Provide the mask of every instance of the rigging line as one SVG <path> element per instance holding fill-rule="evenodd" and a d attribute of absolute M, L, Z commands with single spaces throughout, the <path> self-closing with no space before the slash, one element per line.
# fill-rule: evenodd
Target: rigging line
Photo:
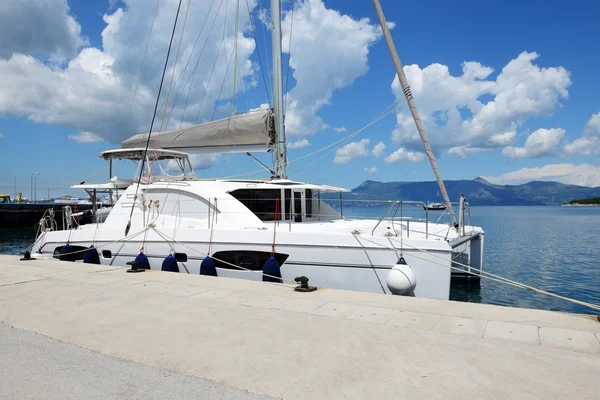
<path fill-rule="evenodd" d="M 287 97 L 288 91 L 289 75 L 291 55 L 292 36 L 293 28 L 294 13 L 295 9 L 295 3 L 292 8 L 291 15 L 290 30 L 290 34 L 288 48 L 288 55 L 286 77 L 285 92 L 284 97 L 283 112 L 284 116 L 285 116 L 287 108 Z"/>
<path fill-rule="evenodd" d="M 82 180 L 80 184 L 84 184 L 85 182 L 98 174 L 110 166 L 109 162 L 108 164 L 107 164 L 103 167 L 95 172 L 91 175 Z"/>
<path fill-rule="evenodd" d="M 243 83 L 243 77 L 242 79 L 241 69 L 239 64 L 239 60 L 240 59 L 236 60 L 238 64 L 238 69 L 240 70 L 240 74 L 238 75 L 239 83 L 241 88 L 241 92 L 243 103 L 244 101 L 245 110 L 247 110 L 249 109 L 247 99 L 246 101 L 245 94 L 245 87 Z"/>
<path fill-rule="evenodd" d="M 468 273 L 472 275 L 477 275 L 482 278 L 519 288 L 530 290 L 542 294 L 557 298 L 593 309 L 600 310 L 600 305 L 582 301 L 566 297 L 515 281 L 481 270 L 477 273 L 466 271 L 463 269 L 431 260 L 424 257 L 420 257 L 414 254 L 411 254 L 412 257 L 448 268 Z M 406 243 L 404 245 L 424 253 L 434 258 L 438 258 L 447 261 L 439 256 L 431 252 Z M 393 250 L 396 250 L 395 246 L 392 247 L 361 237 L 361 239 L 376 245 Z M 464 267 L 470 267 L 470 266 L 453 260 L 452 263 Z M 397 242 L 397 239 L 388 238 Z"/>
<path fill-rule="evenodd" d="M 233 58 L 234 51 L 232 49 L 232 52 L 228 61 L 223 81 L 220 89 L 219 94 L 215 102 L 215 104 L 211 120 L 214 120 L 218 106 L 219 99 L 220 99 L 225 82 L 228 81 L 227 76 L 230 65 Z"/>
<path fill-rule="evenodd" d="M 232 115 L 235 114 L 235 107 L 236 87 L 237 67 L 238 61 L 237 63 L 238 55 L 238 40 L 239 18 L 239 4 L 240 0 L 237 0 L 236 14 L 235 35 L 235 41 L 234 45 L 235 51 L 235 56 L 233 80 L 233 86 L 232 111 Z"/>
<path fill-rule="evenodd" d="M 214 19 L 206 39 L 204 42 L 201 52 L 195 67 L 182 88 L 181 84 L 186 71 L 193 56 L 199 40 L 203 31 L 205 24 L 209 17 L 216 0 L 213 0 L 205 19 L 202 24 L 201 29 L 196 39 L 189 57 L 184 68 L 176 81 L 177 86 L 175 91 L 176 93 L 175 99 L 170 109 L 167 119 L 166 125 L 168 126 L 170 121 L 171 116 L 177 102 L 190 81 L 195 75 L 199 60 L 204 51 L 207 42 L 215 22 L 216 22 L 216 14 Z M 222 0 L 216 13 L 218 15 L 224 0 Z M 189 98 L 189 90 L 186 102 L 186 106 Z M 163 107 L 164 103 L 160 105 Z"/>
<path fill-rule="evenodd" d="M 298 158 L 289 162 L 289 164 L 296 162 L 325 150 L 332 147 L 336 145 L 347 141 L 378 121 L 392 112 L 401 106 L 401 104 L 396 105 L 402 99 L 398 98 L 392 103 L 381 113 L 366 125 L 358 130 L 335 142 L 316 151 L 304 156 Z M 215 179 L 228 179 L 242 177 L 255 174 L 260 172 L 264 172 L 264 169 L 249 172 L 225 177 L 217 178 Z M 295 171 L 294 174 L 304 169 L 325 157 L 327 155 L 331 153 L 331 151 L 314 161 Z"/>
<path fill-rule="evenodd" d="M 271 101 L 269 95 L 268 87 L 260 54 L 260 52 L 256 37 L 256 34 L 252 17 L 251 11 L 249 5 L 248 0 L 246 0 L 250 22 L 252 27 L 253 37 L 258 58 L 265 89 L 266 94 L 267 98 L 267 102 L 271 108 Z M 260 4 L 262 0 L 259 0 L 259 4 Z M 265 50 L 266 48 L 266 41 L 265 43 Z M 262 13 L 262 6 L 261 11 Z"/>
<path fill-rule="evenodd" d="M 128 119 L 130 119 L 135 101 L 141 78 L 144 64 L 148 49 L 151 36 L 155 22 L 160 1 L 161 0 L 157 0 L 156 4 L 153 18 L 145 48 L 143 55 L 142 61 L 141 63 L 137 81 L 129 112 Z"/>
<path fill-rule="evenodd" d="M 200 113 L 201 113 L 203 104 L 210 85 L 216 64 L 218 60 L 221 49 L 225 39 L 226 27 L 228 8 L 228 1 L 224 4 L 226 5 L 225 10 L 225 15 L 223 29 L 223 34 L 222 39 L 217 52 L 213 66 L 210 73 L 208 82 L 207 82 L 203 96 L 200 105 L 198 112 L 195 119 L 194 123 L 197 123 Z"/>
<path fill-rule="evenodd" d="M 289 162 L 290 165 L 295 162 L 311 156 L 338 144 L 346 141 L 350 139 L 358 134 L 368 127 L 387 115 L 396 109 L 400 107 L 400 105 L 393 107 L 400 101 L 399 97 L 398 99 L 392 103 L 381 113 L 374 119 L 366 125 L 358 130 L 335 142 L 314 152 L 304 156 L 298 158 Z M 242 177 L 252 175 L 260 172 L 264 172 L 264 169 L 249 172 L 225 177 L 217 178 L 215 179 L 229 179 Z M 294 174 L 322 159 L 332 152 L 328 152 L 328 153 L 316 160 L 294 172 Z"/>
<path fill-rule="evenodd" d="M 176 14 L 172 32 L 166 57 L 156 100 L 152 119 L 144 152 L 143 159 L 142 157 L 139 176 L 134 196 L 127 225 L 126 224 L 125 235 L 126 237 L 131 227 L 131 222 L 133 211 L 134 210 L 138 192 L 144 169 L 143 167 L 146 160 L 150 139 L 155 120 L 163 84 L 168 64 L 169 57 L 176 28 L 182 0 L 179 0 L 178 8 Z"/>
<path fill-rule="evenodd" d="M 261 20 L 261 27 L 262 27 L 265 51 L 265 58 L 267 65 L 267 69 L 268 81 L 270 82 L 270 86 L 265 88 L 270 88 L 271 99 L 273 99 L 273 103 L 270 102 L 269 104 L 274 104 L 274 92 L 272 76 L 271 69 L 269 63 L 269 55 L 267 45 L 267 36 L 265 30 L 265 23 Z M 260 15 L 265 19 L 265 15 L 262 6 L 262 0 L 259 0 Z"/>
<path fill-rule="evenodd" d="M 394 111 L 402 105 L 400 103 L 397 107 L 393 108 L 385 113 L 379 116 L 375 119 L 366 125 L 362 128 L 350 135 L 346 138 L 342 139 L 342 143 L 339 143 L 340 141 L 326 147 L 327 148 L 338 143 L 340 144 L 320 157 L 305 165 L 297 170 L 293 172 L 293 174 L 297 173 L 321 160 L 328 155 L 337 150 L 338 147 L 360 133 L 367 128 L 380 120 Z M 290 164 L 301 159 L 314 154 L 321 151 L 326 148 L 323 148 L 313 153 L 295 160 L 291 161 Z"/>
<path fill-rule="evenodd" d="M 309 157 L 327 149 L 344 142 L 350 139 L 383 117 L 399 107 L 400 105 L 393 107 L 402 100 L 398 97 L 394 102 L 389 105 L 384 111 L 377 116 L 370 122 L 366 125 L 356 131 L 333 143 L 306 155 L 300 157 L 291 161 L 290 160 L 290 164 L 301 160 Z"/>
<path fill-rule="evenodd" d="M 163 125 L 164 123 L 173 82 L 179 55 L 180 50 L 183 39 L 191 0 L 189 0 L 187 5 L 181 32 L 180 39 L 178 44 L 173 66 L 172 71 L 171 77 L 164 106 L 164 109 L 162 118 L 160 128 L 158 132 L 156 145 L 155 150 L 155 155 L 156 157 L 156 152 L 159 146 L 160 134 L 163 130 Z M 152 169 L 151 167 L 149 173 L 152 174 Z M 155 156 L 151 163 L 154 163 L 154 159 L 156 158 Z"/>
<path fill-rule="evenodd" d="M 156 160 L 156 156 L 160 141 L 160 135 L 163 130 L 163 125 L 164 123 L 171 91 L 174 79 L 177 64 L 180 50 L 184 35 L 191 0 L 188 0 L 180 37 L 172 70 L 172 72 L 165 102 L 163 114 L 159 131 L 157 132 L 157 136 L 156 145 L 154 151 L 154 156 L 150 164 L 148 174 L 149 182 L 152 175 L 153 165 Z M 166 124 L 165 127 L 166 130 Z"/>
<path fill-rule="evenodd" d="M 224 0 L 221 0 L 218 8 L 207 35 L 197 60 L 195 64 L 194 68 L 191 73 L 183 87 L 183 90 L 190 83 L 182 116 L 179 127 L 181 128 L 184 119 L 188 104 L 190 95 L 192 90 L 198 66 L 204 52 L 207 43 L 216 21 Z M 208 18 L 212 9 L 212 5 L 202 26 L 201 33 L 204 27 L 204 24 Z M 175 104 L 174 104 L 170 111 L 169 116 L 169 120 L 173 110 Z M 176 103 L 181 93 L 182 92 L 178 92 L 175 102 Z M 192 55 L 191 53 L 189 60 L 191 60 Z M 216 0 L 213 0 L 213 6 L 214 4 Z M 194 49 L 193 48 L 192 53 L 193 53 Z M 185 73 L 185 67 L 184 70 Z"/>

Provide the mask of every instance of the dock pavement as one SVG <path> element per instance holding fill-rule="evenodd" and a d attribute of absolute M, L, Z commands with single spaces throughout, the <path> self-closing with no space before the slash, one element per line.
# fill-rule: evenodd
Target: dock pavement
<path fill-rule="evenodd" d="M 0 256 L 0 398 L 65 399 L 69 398 L 176 399 L 318 399 L 384 399 L 388 398 L 427 399 L 547 399 L 552 398 L 597 399 L 600 392 L 600 324 L 596 316 L 325 289 L 299 294 L 289 285 L 153 271 L 135 274 L 126 273 L 125 268 L 46 260 L 20 261 L 16 256 Z"/>

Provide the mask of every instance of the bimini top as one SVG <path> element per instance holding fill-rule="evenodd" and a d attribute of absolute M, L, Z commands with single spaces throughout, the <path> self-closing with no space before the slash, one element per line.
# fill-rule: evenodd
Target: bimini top
<path fill-rule="evenodd" d="M 184 151 L 188 153 L 210 153 L 260 151 L 266 152 L 272 149 L 276 140 L 274 118 L 271 109 L 261 109 L 244 114 L 234 115 L 223 119 L 212 121 L 182 129 L 164 132 L 154 132 L 150 135 L 149 148 L 157 147 Z M 131 137 L 122 143 L 122 149 L 145 147 L 148 140 L 148 133 L 143 133 Z"/>
<path fill-rule="evenodd" d="M 133 148 L 129 149 L 118 149 L 105 151 L 100 153 L 99 157 L 105 160 L 120 159 L 136 160 L 138 161 L 142 159 L 146 151 L 145 148 Z M 148 148 L 147 153 L 147 157 L 151 160 L 165 160 L 179 158 L 188 158 L 188 153 L 172 150 Z"/>

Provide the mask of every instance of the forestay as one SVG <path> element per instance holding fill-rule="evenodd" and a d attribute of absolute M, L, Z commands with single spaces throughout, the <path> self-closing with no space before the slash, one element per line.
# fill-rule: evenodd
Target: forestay
<path fill-rule="evenodd" d="M 275 143 L 275 127 L 273 114 L 271 109 L 262 109 L 243 114 L 230 116 L 230 117 L 201 124 L 178 130 L 163 132 L 156 132 L 151 134 L 149 145 L 150 149 L 157 148 L 178 150 L 190 153 L 211 153 L 256 151 L 261 152 L 271 151 Z M 145 148 L 148 138 L 148 133 L 134 135 L 122 143 L 122 148 Z"/>

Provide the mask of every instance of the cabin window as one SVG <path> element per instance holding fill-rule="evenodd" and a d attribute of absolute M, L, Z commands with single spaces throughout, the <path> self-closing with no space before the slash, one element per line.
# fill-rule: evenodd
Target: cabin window
<path fill-rule="evenodd" d="M 305 213 L 306 211 L 306 215 L 307 219 L 312 217 L 313 200 L 313 193 L 312 189 L 306 189 L 305 194 L 306 204 Z"/>
<path fill-rule="evenodd" d="M 266 252 L 243 250 L 235 250 L 231 251 L 224 251 L 213 253 L 213 259 L 217 268 L 233 270 L 244 270 L 261 271 L 265 263 L 271 256 L 271 252 Z M 289 256 L 288 254 L 276 253 L 274 256 L 281 266 L 283 265 Z M 238 269 L 236 266 L 242 267 Z"/>
<path fill-rule="evenodd" d="M 294 222 L 302 222 L 302 192 L 300 191 L 295 191 L 293 192 L 294 198 Z"/>
<path fill-rule="evenodd" d="M 285 189 L 285 200 L 286 220 L 290 220 L 291 218 L 291 189 Z"/>
<path fill-rule="evenodd" d="M 275 220 L 276 210 L 276 199 L 281 197 L 281 191 L 278 189 L 238 189 L 229 193 L 243 204 L 260 219 L 263 221 L 271 221 Z"/>
<path fill-rule="evenodd" d="M 188 257 L 186 253 L 175 253 L 174 256 L 176 260 L 176 261 L 181 262 L 186 262 L 188 261 Z"/>
<path fill-rule="evenodd" d="M 84 252 L 89 249 L 87 247 L 74 245 L 70 245 L 71 249 L 71 251 L 70 251 L 73 261 L 83 260 L 84 258 Z M 64 246 L 60 246 L 55 248 L 53 255 L 54 258 L 59 259 L 60 257 L 60 252 Z"/>

